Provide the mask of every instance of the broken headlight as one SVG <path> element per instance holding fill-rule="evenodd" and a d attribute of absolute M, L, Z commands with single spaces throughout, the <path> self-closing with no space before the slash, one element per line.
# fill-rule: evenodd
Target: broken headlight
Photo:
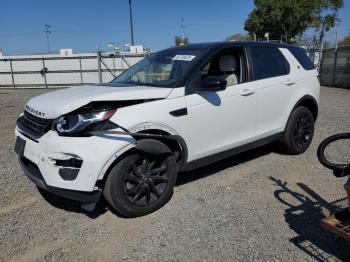
<path fill-rule="evenodd" d="M 113 116 L 116 111 L 117 110 L 105 110 L 101 111 L 95 111 L 78 113 L 74 114 L 70 114 L 59 117 L 56 122 L 56 127 L 57 131 L 61 134 L 75 134 L 80 132 L 84 130 L 88 127 L 95 123 L 101 122 L 109 119 Z"/>

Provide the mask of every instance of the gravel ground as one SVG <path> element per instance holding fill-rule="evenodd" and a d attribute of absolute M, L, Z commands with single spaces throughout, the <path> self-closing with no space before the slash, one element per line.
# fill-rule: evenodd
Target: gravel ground
<path fill-rule="evenodd" d="M 313 143 L 304 155 L 289 156 L 276 153 L 270 145 L 238 155 L 192 172 L 181 174 L 172 199 L 160 210 L 150 215 L 134 219 L 125 219 L 119 217 L 109 210 L 103 202 L 99 206 L 93 213 L 87 213 L 81 210 L 78 203 L 66 200 L 45 193 L 43 197 L 22 173 L 13 150 L 15 120 L 29 98 L 44 92 L 46 90 L 0 90 L 1 125 L 0 132 L 0 222 L 0 261 L 55 261 L 59 260 L 158 261 L 247 261 L 255 260 L 264 261 L 350 261 L 350 244 L 323 229 L 319 222 L 324 216 L 346 206 L 345 195 L 342 187 L 346 179 L 333 177 L 330 172 L 319 164 L 316 158 L 316 149 L 321 140 L 334 133 L 350 131 L 350 90 L 321 87 L 321 106 Z M 343 152 L 349 153 L 349 144 L 343 148 Z M 336 147 L 332 153 L 336 156 Z"/>

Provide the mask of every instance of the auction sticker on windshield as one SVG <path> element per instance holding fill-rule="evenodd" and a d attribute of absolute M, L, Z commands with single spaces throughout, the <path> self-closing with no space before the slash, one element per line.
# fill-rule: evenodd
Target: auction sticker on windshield
<path fill-rule="evenodd" d="M 185 61 L 191 61 L 197 56 L 191 55 L 176 55 L 176 56 L 172 58 L 172 60 Z"/>

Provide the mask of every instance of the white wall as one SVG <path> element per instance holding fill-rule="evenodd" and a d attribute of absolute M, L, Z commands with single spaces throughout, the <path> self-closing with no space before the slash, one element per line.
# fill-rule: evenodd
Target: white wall
<path fill-rule="evenodd" d="M 13 76 L 16 88 L 41 88 L 45 87 L 45 78 L 40 72 L 45 66 L 49 72 L 46 75 L 46 80 L 49 87 L 55 87 L 72 84 L 76 85 L 90 83 L 98 83 L 99 80 L 97 71 L 98 65 L 96 53 L 90 53 L 86 54 L 75 54 L 70 57 L 61 57 L 58 55 L 52 55 L 16 56 L 3 56 L 0 60 L 0 88 L 13 88 L 13 84 L 11 72 L 11 64 L 10 60 L 12 60 Z M 125 70 L 129 67 L 121 57 L 106 57 L 104 53 L 102 60 L 111 71 L 117 75 L 123 72 L 115 69 Z M 143 56 L 137 56 L 130 54 L 123 55 L 129 64 L 132 65 L 141 60 Z M 108 71 L 102 71 L 102 82 L 107 82 L 112 81 L 113 77 Z M 93 70 L 97 72 L 84 72 L 80 73 L 80 61 L 81 61 L 81 70 Z M 68 72 L 64 73 L 55 71 L 63 71 L 78 70 L 75 72 Z M 107 69 L 103 63 L 101 65 L 102 70 Z"/>

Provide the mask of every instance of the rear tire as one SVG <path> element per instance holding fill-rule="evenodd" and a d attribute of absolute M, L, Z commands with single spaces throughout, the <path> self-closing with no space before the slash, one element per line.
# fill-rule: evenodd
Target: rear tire
<path fill-rule="evenodd" d="M 108 203 L 119 213 L 126 217 L 136 217 L 145 215 L 153 212 L 157 210 L 167 203 L 172 196 L 177 177 L 177 173 L 176 162 L 172 152 L 166 145 L 156 140 L 141 140 L 137 146 L 125 157 L 112 168 L 107 178 L 103 194 Z"/>
<path fill-rule="evenodd" d="M 285 129 L 283 136 L 280 141 L 281 148 L 285 152 L 292 155 L 300 154 L 304 153 L 311 143 L 313 138 L 314 132 L 314 118 L 310 110 L 307 107 L 301 106 L 293 110 L 290 116 Z"/>

